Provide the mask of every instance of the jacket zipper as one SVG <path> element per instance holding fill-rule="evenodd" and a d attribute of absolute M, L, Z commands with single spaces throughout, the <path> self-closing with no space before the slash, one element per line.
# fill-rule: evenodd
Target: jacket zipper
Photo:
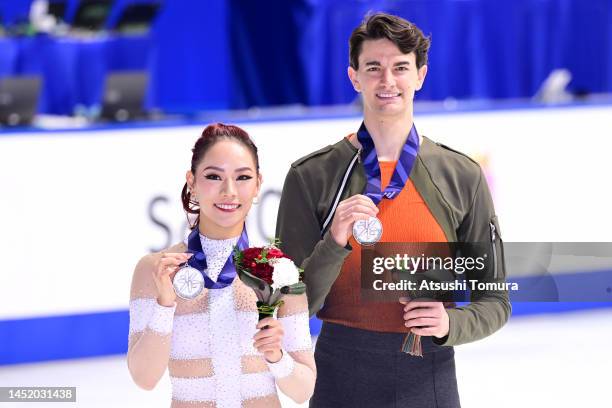
<path fill-rule="evenodd" d="M 495 242 L 497 237 L 495 225 L 491 222 L 490 223 L 490 228 L 492 247 L 492 251 L 494 267 L 493 269 L 494 273 L 494 279 L 497 279 L 497 254 Z"/>
<path fill-rule="evenodd" d="M 353 168 L 355 163 L 356 158 L 360 163 L 360 156 L 361 148 L 358 150 L 356 155 L 352 157 L 351 161 L 344 175 L 344 177 L 331 208 L 325 220 L 321 229 L 321 236 L 326 232 L 327 227 L 332 220 L 341 196 L 348 180 L 348 178 Z"/>

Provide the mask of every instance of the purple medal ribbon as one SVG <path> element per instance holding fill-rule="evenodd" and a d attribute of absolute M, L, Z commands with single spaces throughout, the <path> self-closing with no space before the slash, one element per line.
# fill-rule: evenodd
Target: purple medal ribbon
<path fill-rule="evenodd" d="M 381 173 L 378 159 L 373 140 L 366 128 L 364 123 L 362 123 L 357 133 L 357 137 L 362 147 L 361 155 L 361 159 L 364 166 L 367 179 L 364 195 L 370 197 L 376 206 L 384 198 L 393 199 L 399 194 L 406 184 L 415 161 L 419 150 L 419 138 L 414 123 L 411 128 L 410 132 L 403 147 L 398 161 L 390 181 L 383 192 L 381 188 Z"/>
<path fill-rule="evenodd" d="M 189 235 L 188 240 L 188 248 L 186 252 L 195 254 L 187 261 L 189 266 L 193 267 L 202 273 L 205 283 L 205 287 L 209 289 L 221 289 L 230 286 L 237 274 L 234 264 L 234 257 L 232 252 L 225 263 L 220 273 L 216 282 L 209 277 L 206 272 L 207 266 L 206 257 L 203 251 L 200 238 L 199 227 L 196 226 Z M 236 245 L 240 251 L 248 248 L 248 235 L 244 227 L 242 233 Z"/>

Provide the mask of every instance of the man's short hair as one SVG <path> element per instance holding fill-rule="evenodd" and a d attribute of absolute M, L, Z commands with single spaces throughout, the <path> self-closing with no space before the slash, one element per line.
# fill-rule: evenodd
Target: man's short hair
<path fill-rule="evenodd" d="M 430 41 L 430 37 L 425 37 L 421 30 L 414 24 L 400 17 L 394 15 L 383 13 L 374 13 L 376 14 L 366 15 L 361 24 L 353 31 L 349 40 L 349 63 L 352 68 L 357 70 L 359 66 L 358 59 L 362 49 L 362 45 L 364 41 L 369 40 L 387 39 L 394 43 L 402 53 L 407 54 L 414 52 L 416 57 L 416 61 L 417 69 L 427 64 Z"/>

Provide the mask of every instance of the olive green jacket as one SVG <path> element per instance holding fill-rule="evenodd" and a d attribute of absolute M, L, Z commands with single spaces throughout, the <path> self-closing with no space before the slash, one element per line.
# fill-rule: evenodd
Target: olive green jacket
<path fill-rule="evenodd" d="M 337 202 L 363 192 L 366 184 L 364 168 L 359 159 L 358 150 L 345 138 L 338 143 L 328 146 L 298 160 L 292 164 L 285 180 L 278 214 L 276 235 L 280 240 L 281 249 L 303 268 L 308 297 L 310 314 L 315 314 L 322 306 L 346 258 L 352 250 L 350 246 L 342 247 L 337 244 L 329 231 Z M 496 281 L 505 281 L 505 268 L 500 230 L 487 183 L 479 165 L 468 157 L 445 146 L 424 137 L 409 177 L 440 226 L 449 242 L 491 242 L 495 265 Z M 450 346 L 471 342 L 486 337 L 501 328 L 508 320 L 511 310 L 507 291 L 473 291 L 468 305 L 447 310 L 450 323 L 449 334 L 443 339 L 434 339 L 437 343 Z"/>

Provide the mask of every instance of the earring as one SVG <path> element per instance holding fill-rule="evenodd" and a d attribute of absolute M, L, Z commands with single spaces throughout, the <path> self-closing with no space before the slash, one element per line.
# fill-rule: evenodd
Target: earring
<path fill-rule="evenodd" d="M 198 204 L 199 202 L 198 198 L 195 194 L 191 194 L 190 196 L 190 200 L 195 204 Z"/>
<path fill-rule="evenodd" d="M 252 200 L 252 204 L 256 204 L 255 205 L 259 204 L 259 197 L 257 196 Z"/>

